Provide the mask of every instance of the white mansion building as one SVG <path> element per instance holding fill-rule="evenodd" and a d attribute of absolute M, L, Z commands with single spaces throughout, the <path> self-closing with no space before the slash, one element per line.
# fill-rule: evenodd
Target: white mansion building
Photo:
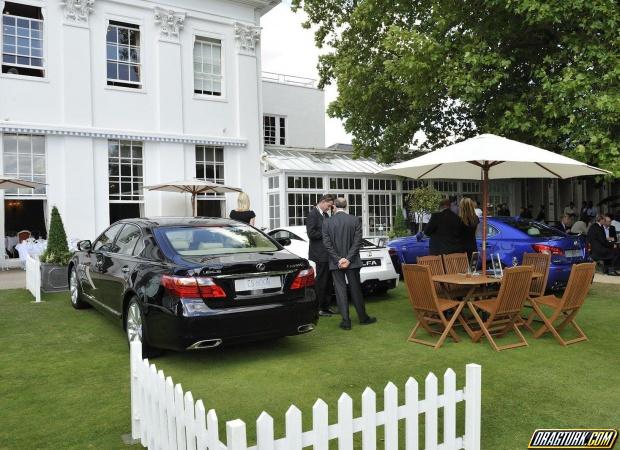
<path fill-rule="evenodd" d="M 188 195 L 144 191 L 143 186 L 198 177 L 238 187 L 249 193 L 259 226 L 303 225 L 304 215 L 322 192 L 347 195 L 353 213 L 363 217 L 366 236 L 385 236 L 402 202 L 404 192 L 415 186 L 413 181 L 373 175 L 379 166 L 371 160 L 354 160 L 349 149 L 337 146 L 325 149 L 325 95 L 310 80 L 261 72 L 260 19 L 280 0 L 0 0 L 2 14 L 0 93 L 0 174 L 43 182 L 45 187 L 35 190 L 0 191 L 0 242 L 26 228 L 36 236 L 44 235 L 51 206 L 59 207 L 69 238 L 93 238 L 113 221 L 126 217 L 188 215 L 192 213 Z M 506 202 L 515 213 L 523 198 L 534 204 L 560 202 L 557 195 L 541 189 L 540 200 L 530 200 L 532 193 L 515 180 L 493 184 L 490 200 L 495 203 Z M 225 216 L 235 207 L 236 194 L 201 197 L 198 204 L 198 215 Z M 479 183 L 435 180 L 435 187 L 446 194 L 478 195 Z"/>

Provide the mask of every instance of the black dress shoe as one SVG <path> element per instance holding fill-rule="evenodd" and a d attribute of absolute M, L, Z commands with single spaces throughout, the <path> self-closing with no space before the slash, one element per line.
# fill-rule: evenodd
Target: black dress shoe
<path fill-rule="evenodd" d="M 360 321 L 360 324 L 363 325 L 367 325 L 372 324 L 377 322 L 377 318 L 375 317 L 367 316 L 364 320 Z"/>
<path fill-rule="evenodd" d="M 334 313 L 332 311 L 328 310 L 319 310 L 318 314 L 322 317 L 329 317 L 333 316 Z"/>
<path fill-rule="evenodd" d="M 346 330 L 351 330 L 351 322 L 349 321 L 342 321 L 339 326 L 340 326 L 341 329 Z"/>

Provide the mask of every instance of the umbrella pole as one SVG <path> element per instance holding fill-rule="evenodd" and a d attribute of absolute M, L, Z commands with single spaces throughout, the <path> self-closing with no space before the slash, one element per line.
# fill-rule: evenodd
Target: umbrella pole
<path fill-rule="evenodd" d="M 482 185 L 483 189 L 483 205 L 482 238 L 482 274 L 486 276 L 487 256 L 487 235 L 488 197 L 488 179 L 489 165 L 485 162 L 482 168 L 483 170 L 483 181 Z"/>
<path fill-rule="evenodd" d="M 192 206 L 192 217 L 194 217 L 196 216 L 197 206 L 197 195 L 194 193 L 192 193 L 192 200 L 191 198 Z"/>

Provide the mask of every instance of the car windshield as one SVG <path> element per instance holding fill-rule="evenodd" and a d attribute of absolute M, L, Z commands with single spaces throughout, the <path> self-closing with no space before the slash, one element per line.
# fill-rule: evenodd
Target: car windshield
<path fill-rule="evenodd" d="M 506 220 L 505 223 L 532 237 L 540 237 L 544 238 L 557 237 L 562 237 L 562 233 L 557 230 L 539 222 L 531 221 L 516 220 Z"/>
<path fill-rule="evenodd" d="M 173 227 L 159 228 L 176 253 L 182 256 L 201 256 L 258 252 L 265 251 L 270 252 L 279 250 L 277 246 L 266 236 L 250 226 L 238 224 L 211 226 L 189 227 Z"/>

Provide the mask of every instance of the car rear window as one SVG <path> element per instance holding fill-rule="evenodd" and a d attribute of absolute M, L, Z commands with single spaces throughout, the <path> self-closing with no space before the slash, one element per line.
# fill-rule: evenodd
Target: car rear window
<path fill-rule="evenodd" d="M 202 256 L 265 251 L 277 251 L 278 247 L 266 236 L 250 226 L 239 224 L 193 227 L 165 227 L 158 230 L 163 235 L 175 252 L 182 256 Z"/>
<path fill-rule="evenodd" d="M 556 237 L 562 237 L 562 235 L 559 231 L 552 228 L 544 224 L 537 222 L 533 221 L 513 220 L 506 220 L 505 223 L 532 237 L 541 237 L 545 238 Z"/>

